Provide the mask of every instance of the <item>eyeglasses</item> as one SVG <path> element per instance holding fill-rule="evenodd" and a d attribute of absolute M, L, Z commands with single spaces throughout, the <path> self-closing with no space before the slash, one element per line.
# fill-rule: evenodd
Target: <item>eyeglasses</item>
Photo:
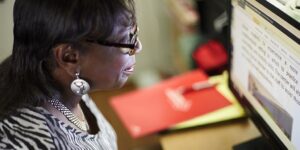
<path fill-rule="evenodd" d="M 122 53 L 130 55 L 130 56 L 135 54 L 137 49 L 136 47 L 138 46 L 138 38 L 137 40 L 138 33 L 137 35 L 138 31 L 138 28 L 136 27 L 135 31 L 129 35 L 130 37 L 130 43 L 132 44 L 122 43 L 117 43 L 105 41 L 97 40 L 86 40 L 89 42 L 96 42 L 101 45 L 108 46 L 116 47 L 121 48 L 119 49 L 123 52 Z"/>

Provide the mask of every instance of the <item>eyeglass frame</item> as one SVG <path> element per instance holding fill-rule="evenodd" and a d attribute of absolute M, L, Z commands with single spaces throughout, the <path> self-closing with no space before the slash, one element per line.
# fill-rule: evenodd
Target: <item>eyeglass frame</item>
<path fill-rule="evenodd" d="M 130 33 L 130 42 L 134 43 L 133 44 L 121 43 L 116 43 L 107 41 L 95 40 L 91 40 L 87 39 L 86 41 L 91 42 L 95 42 L 101 45 L 108 46 L 116 47 L 121 48 L 121 51 L 125 54 L 127 54 L 131 56 L 135 54 L 137 49 L 136 48 L 136 47 L 138 43 L 138 37 L 137 39 L 138 33 L 138 27 L 136 27 L 136 31 L 135 29 L 134 33 Z M 128 51 L 123 49 L 126 48 L 131 49 Z"/>

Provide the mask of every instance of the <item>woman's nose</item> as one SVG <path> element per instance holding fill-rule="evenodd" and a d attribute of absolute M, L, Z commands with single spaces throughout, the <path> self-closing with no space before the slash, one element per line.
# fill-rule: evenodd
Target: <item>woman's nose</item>
<path fill-rule="evenodd" d="M 135 54 L 136 53 L 137 54 L 141 52 L 142 50 L 142 44 L 140 40 L 138 39 L 137 38 L 137 43 L 135 48 L 136 50 Z"/>

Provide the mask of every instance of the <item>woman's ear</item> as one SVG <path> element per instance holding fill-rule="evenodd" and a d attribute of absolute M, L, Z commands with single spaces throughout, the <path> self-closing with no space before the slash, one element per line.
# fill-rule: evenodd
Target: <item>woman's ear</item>
<path fill-rule="evenodd" d="M 64 70 L 69 74 L 72 76 L 74 76 L 74 74 L 77 69 L 79 65 L 79 56 L 80 54 L 78 50 L 74 49 L 68 44 L 60 44 L 53 48 L 54 57 L 56 62 L 58 66 L 57 67 Z"/>

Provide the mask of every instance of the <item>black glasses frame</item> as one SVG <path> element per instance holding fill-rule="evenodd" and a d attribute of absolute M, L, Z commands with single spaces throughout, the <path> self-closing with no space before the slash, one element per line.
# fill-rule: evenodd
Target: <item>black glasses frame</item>
<path fill-rule="evenodd" d="M 134 33 L 130 33 L 130 42 L 133 44 L 121 43 L 117 43 L 105 41 L 97 40 L 91 40 L 87 39 L 86 41 L 91 42 L 95 42 L 101 45 L 108 46 L 116 47 L 121 48 L 127 48 L 130 50 L 125 50 L 123 49 L 121 50 L 122 52 L 130 55 L 134 55 L 136 51 L 136 47 L 138 43 L 137 36 L 138 36 L 137 32 L 138 34 L 138 29 L 136 26 L 136 29 Z"/>

